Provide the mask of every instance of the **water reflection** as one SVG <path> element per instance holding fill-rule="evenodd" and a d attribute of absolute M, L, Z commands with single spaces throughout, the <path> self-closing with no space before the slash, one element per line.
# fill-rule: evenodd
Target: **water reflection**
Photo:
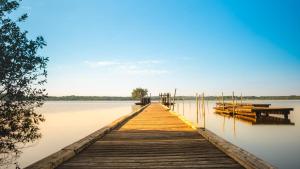
<path fill-rule="evenodd" d="M 291 107 L 295 110 L 291 112 L 286 121 L 283 115 L 277 115 L 273 114 L 266 117 L 263 112 L 261 118 L 253 120 L 251 120 L 240 117 L 223 114 L 221 115 L 213 112 L 216 105 L 216 101 L 208 101 L 208 106 L 206 103 L 206 117 L 204 120 L 201 108 L 199 110 L 199 123 L 197 123 L 197 115 L 196 110 L 197 106 L 195 100 L 190 100 L 192 110 L 184 113 L 186 119 L 193 123 L 198 125 L 198 127 L 204 127 L 204 121 L 206 121 L 206 128 L 221 137 L 239 147 L 244 149 L 279 168 L 299 168 L 300 164 L 299 158 L 300 154 L 300 127 L 299 123 L 300 119 L 300 100 L 280 100 L 276 101 L 270 100 L 247 100 L 247 101 L 259 104 L 268 103 L 275 107 Z M 183 106 L 186 106 L 185 110 L 189 110 L 189 104 L 186 99 L 184 105 L 183 105 L 182 101 L 177 101 L 176 109 L 175 110 L 178 114 L 183 115 Z"/>
<path fill-rule="evenodd" d="M 21 150 L 23 152 L 17 160 L 20 167 L 23 168 L 73 143 L 81 139 L 91 133 L 101 128 L 124 115 L 129 114 L 132 109 L 133 101 L 48 101 L 41 108 L 35 109 L 38 113 L 43 115 L 46 121 L 40 124 L 39 126 L 42 137 L 34 143 Z M 11 165 L 7 169 L 15 169 L 15 165 Z"/>
<path fill-rule="evenodd" d="M 254 125 L 257 124 L 269 124 L 286 125 L 294 125 L 294 124 L 288 117 L 287 119 L 285 118 L 269 116 L 262 116 L 258 118 L 244 116 L 236 115 L 237 118 L 246 122 L 248 122 Z"/>
<path fill-rule="evenodd" d="M 33 107 L 28 108 L 18 107 L 16 106 L 8 107 L 4 105 L 1 105 L 0 114 L 0 168 L 6 168 L 10 165 L 15 163 L 17 169 L 18 168 L 18 164 L 16 161 L 22 152 L 21 150 L 26 146 L 29 147 L 28 143 L 33 143 L 42 137 L 39 131 L 39 123 L 45 119 L 39 114 L 35 113 Z"/>
<path fill-rule="evenodd" d="M 235 119 L 237 119 L 243 122 L 246 122 L 253 125 L 289 125 L 295 125 L 295 123 L 291 122 L 292 121 L 288 118 L 285 118 L 273 116 L 258 116 L 260 117 L 250 116 L 239 115 L 237 114 L 235 115 L 223 113 L 217 112 L 213 112 L 216 114 L 222 116 L 224 116 L 224 120 L 223 125 L 225 125 L 225 117 L 233 118 L 235 125 Z"/>

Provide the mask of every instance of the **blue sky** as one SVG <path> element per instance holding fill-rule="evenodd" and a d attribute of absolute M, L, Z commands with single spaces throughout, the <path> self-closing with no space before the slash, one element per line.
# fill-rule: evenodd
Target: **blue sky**
<path fill-rule="evenodd" d="M 29 31 L 31 37 L 43 35 L 47 42 L 47 47 L 39 52 L 43 55 L 49 57 L 47 90 L 50 95 L 89 95 L 128 96 L 133 87 L 141 87 L 148 88 L 152 94 L 156 94 L 161 91 L 173 91 L 176 87 L 181 95 L 192 95 L 196 92 L 204 92 L 208 95 L 216 95 L 222 92 L 229 95 L 233 91 L 247 95 L 300 95 L 300 1 L 292 0 L 263 0 L 247 0 L 243 1 L 237 0 L 160 0 L 134 0 L 105 1 L 95 0 L 23 0 L 19 12 L 27 12 L 29 16 L 27 22 L 22 24 L 22 28 Z"/>

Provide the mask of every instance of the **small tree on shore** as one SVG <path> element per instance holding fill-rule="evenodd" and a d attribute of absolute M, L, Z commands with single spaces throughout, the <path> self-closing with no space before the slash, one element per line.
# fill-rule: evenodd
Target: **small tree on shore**
<path fill-rule="evenodd" d="M 137 88 L 133 89 L 133 90 L 131 94 L 133 99 L 137 100 L 140 99 L 145 96 L 148 95 L 148 90 L 146 89 L 140 88 Z"/>

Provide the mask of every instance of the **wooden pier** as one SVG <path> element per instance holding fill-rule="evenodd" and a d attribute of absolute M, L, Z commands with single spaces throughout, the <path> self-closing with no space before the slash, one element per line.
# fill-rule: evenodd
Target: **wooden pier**
<path fill-rule="evenodd" d="M 64 148 L 60 151 L 49 156 L 27 167 L 32 169 L 43 168 L 74 169 L 85 168 L 90 169 L 107 168 L 111 169 L 116 168 L 154 168 L 152 169 L 169 168 L 179 169 L 186 168 L 267 168 L 274 168 L 271 165 L 243 150 L 220 138 L 207 130 L 199 129 L 189 123 L 159 103 L 152 103 L 138 111 L 122 118 L 71 145 Z"/>
<path fill-rule="evenodd" d="M 144 106 L 151 103 L 151 97 L 143 97 L 139 100 L 141 101 L 134 104 L 139 105 Z"/>
<path fill-rule="evenodd" d="M 175 101 L 175 95 L 172 100 L 171 93 L 160 93 L 159 95 L 160 99 L 160 103 L 166 106 L 171 107 L 169 106 L 176 104 L 174 103 Z M 175 88 L 175 92 L 176 94 L 176 90 Z"/>

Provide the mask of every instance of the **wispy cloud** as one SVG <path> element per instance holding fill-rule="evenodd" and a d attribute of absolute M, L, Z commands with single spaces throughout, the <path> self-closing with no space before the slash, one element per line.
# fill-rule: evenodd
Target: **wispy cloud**
<path fill-rule="evenodd" d="M 83 62 L 91 68 L 104 68 L 117 71 L 117 72 L 124 73 L 131 75 L 158 75 L 167 74 L 171 72 L 165 69 L 161 69 L 160 67 L 163 62 L 162 60 L 141 60 L 129 62 L 127 61 L 103 60 L 101 61 L 84 61 L 86 62 Z"/>
<path fill-rule="evenodd" d="M 85 65 L 86 64 L 92 68 L 102 67 L 109 66 L 121 65 L 121 63 L 116 61 L 99 61 L 93 62 L 89 61 L 85 61 Z"/>
<path fill-rule="evenodd" d="M 136 70 L 131 70 L 127 71 L 127 73 L 135 75 L 159 75 L 168 74 L 171 72 L 167 70 L 163 70 L 149 69 L 134 69 Z"/>
<path fill-rule="evenodd" d="M 143 60 L 141 61 L 137 61 L 138 64 L 159 64 L 163 62 L 160 60 Z"/>

